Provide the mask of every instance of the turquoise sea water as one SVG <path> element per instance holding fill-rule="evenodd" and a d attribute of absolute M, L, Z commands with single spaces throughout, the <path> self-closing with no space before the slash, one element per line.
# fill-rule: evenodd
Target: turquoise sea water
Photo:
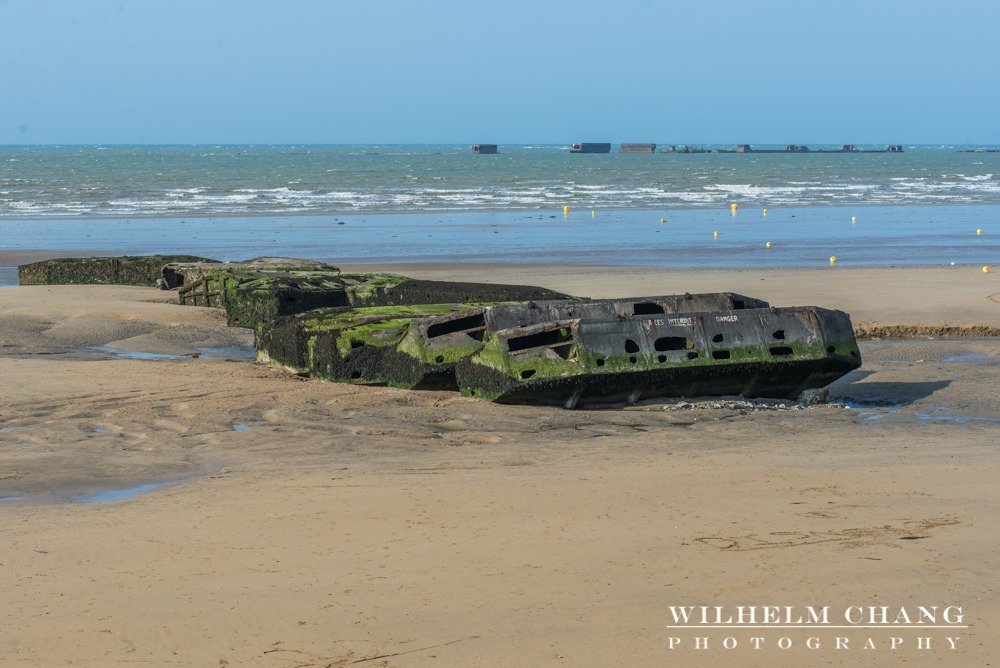
<path fill-rule="evenodd" d="M 454 146 L 130 146 L 0 147 L 0 250 L 44 249 L 142 253 L 191 252 L 230 260 L 265 254 L 304 256 L 348 262 L 451 261 L 549 262 L 668 266 L 812 266 L 835 254 L 843 264 L 899 264 L 996 263 L 1000 256 L 1000 153 L 963 153 L 958 146 L 905 146 L 903 154 L 569 154 L 567 146 L 500 146 L 500 155 L 474 155 L 468 145 Z M 727 208 L 732 201 L 741 205 L 735 218 Z M 562 216 L 562 206 L 573 207 L 569 217 Z"/>
<path fill-rule="evenodd" d="M 563 146 L 501 146 L 499 155 L 473 155 L 468 145 L 426 146 L 92 146 L 0 147 L 0 218 L 44 217 L 260 215 L 533 209 L 549 209 L 567 204 L 587 208 L 717 208 L 735 200 L 753 206 L 1000 203 L 1000 153 L 960 153 L 960 147 L 906 146 L 903 154 L 635 154 L 573 155 Z"/>

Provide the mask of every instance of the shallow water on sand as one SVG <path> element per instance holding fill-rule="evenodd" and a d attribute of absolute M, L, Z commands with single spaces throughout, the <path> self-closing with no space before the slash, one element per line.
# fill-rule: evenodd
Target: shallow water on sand
<path fill-rule="evenodd" d="M 782 208 L 760 209 L 740 208 L 734 216 L 727 210 L 573 210 L 565 216 L 559 208 L 547 211 L 482 211 L 334 216 L 230 217 L 212 218 L 0 220 L 0 232 L 7 251 L 99 249 L 112 254 L 191 253 L 227 260 L 269 255 L 323 259 L 346 263 L 439 262 L 492 262 L 674 267 L 826 267 L 835 255 L 839 266 L 991 264 L 1000 263 L 1000 205 L 924 206 L 858 206 Z"/>
<path fill-rule="evenodd" d="M 102 353 L 110 354 L 118 358 L 134 360 L 165 360 L 188 359 L 195 357 L 212 360 L 247 361 L 252 361 L 256 359 L 256 350 L 251 346 L 229 346 L 200 348 L 196 354 L 189 354 L 183 355 L 151 352 L 138 350 L 129 350 L 106 345 L 96 347 L 92 350 Z"/>
<path fill-rule="evenodd" d="M 76 495 L 70 496 L 67 500 L 77 503 L 106 503 L 127 500 L 174 483 L 168 482 L 162 482 L 158 483 L 149 483 L 141 484 L 129 487 Z"/>

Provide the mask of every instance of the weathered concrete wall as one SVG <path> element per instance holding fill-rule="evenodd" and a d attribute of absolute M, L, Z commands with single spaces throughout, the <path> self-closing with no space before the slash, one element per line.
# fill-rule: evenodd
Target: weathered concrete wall
<path fill-rule="evenodd" d="M 52 259 L 24 265 L 18 266 L 19 284 L 25 285 L 68 284 L 110 284 L 144 286 L 155 286 L 162 273 L 165 264 L 181 262 L 216 262 L 211 259 L 188 255 L 155 255 L 145 256 L 71 258 Z"/>

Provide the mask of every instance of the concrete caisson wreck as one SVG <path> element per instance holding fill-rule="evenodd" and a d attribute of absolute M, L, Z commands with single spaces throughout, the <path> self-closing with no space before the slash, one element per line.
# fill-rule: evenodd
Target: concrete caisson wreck
<path fill-rule="evenodd" d="M 298 372 L 327 380 L 421 389 L 458 389 L 464 394 L 499 402 L 572 406 L 637 400 L 648 397 L 733 395 L 795 399 L 806 390 L 822 387 L 861 364 L 849 317 L 845 313 L 816 307 L 774 308 L 761 300 L 731 293 L 600 300 L 553 300 L 523 303 L 459 304 L 427 304 L 402 307 L 338 308 L 307 312 L 257 327 L 258 359 L 280 364 Z"/>

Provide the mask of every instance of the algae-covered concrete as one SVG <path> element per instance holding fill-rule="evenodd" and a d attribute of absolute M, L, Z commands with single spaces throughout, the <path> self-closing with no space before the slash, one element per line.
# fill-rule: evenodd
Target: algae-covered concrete
<path fill-rule="evenodd" d="M 338 272 L 308 271 L 264 271 L 226 268 L 205 275 L 179 289 L 179 303 L 185 305 L 219 307 L 226 310 L 228 325 L 236 327 L 253 328 L 260 324 L 276 318 L 317 308 L 349 305 L 343 281 Z"/>
<path fill-rule="evenodd" d="M 410 389 L 458 389 L 454 377 L 454 366 L 457 361 L 474 353 L 482 344 L 473 337 L 463 335 L 465 340 L 458 341 L 441 339 L 430 341 L 421 336 L 414 323 L 431 324 L 457 314 L 474 321 L 484 308 L 461 304 L 428 304 L 407 306 L 349 307 L 319 309 L 261 324 L 256 330 L 256 344 L 259 360 L 275 363 L 310 376 L 331 381 L 387 385 Z"/>
<path fill-rule="evenodd" d="M 507 403 L 543 403 L 569 406 L 635 400 L 646 397 L 735 395 L 795 399 L 808 389 L 821 387 L 859 366 L 861 361 L 848 314 L 815 307 L 796 308 L 764 308 L 611 319 L 567 319 L 488 332 L 482 350 L 456 364 L 456 381 L 464 394 Z"/>
<path fill-rule="evenodd" d="M 392 274 L 345 274 L 323 270 L 279 270 L 225 265 L 218 270 L 207 274 L 179 289 L 180 304 L 226 308 L 229 325 L 252 328 L 278 317 L 302 312 L 317 308 L 344 306 L 400 306 L 421 304 L 474 303 L 544 299 L 569 299 L 568 295 L 533 286 L 419 280 Z"/>
<path fill-rule="evenodd" d="M 308 311 L 295 317 L 261 322 L 256 329 L 259 359 L 273 361 L 294 370 L 328 380 L 384 383 L 400 387 L 428 387 L 457 389 L 454 373 L 455 364 L 481 351 L 486 333 L 568 318 L 594 319 L 633 316 L 637 313 L 676 313 L 694 310 L 742 308 L 746 305 L 767 306 L 763 301 L 731 293 L 714 293 L 702 295 L 679 295 L 607 300 L 560 300 L 471 304 L 429 304 L 406 306 L 349 307 L 343 303 L 337 308 Z M 378 275 L 348 288 L 349 301 L 360 302 L 383 298 L 388 286 L 398 286 L 400 277 Z M 467 285 L 448 289 L 468 296 Z"/>
<path fill-rule="evenodd" d="M 175 263 L 216 263 L 217 261 L 197 256 L 187 255 L 155 255 L 149 256 L 66 258 L 52 259 L 18 266 L 19 284 L 25 285 L 78 284 L 104 284 L 145 286 L 154 287 L 162 275 L 164 265 Z"/>
<path fill-rule="evenodd" d="M 317 271 L 339 273 L 339 268 L 323 262 L 294 258 L 272 257 L 256 257 L 245 261 L 223 263 L 226 270 L 238 271 L 242 270 L 276 272 L 310 272 Z M 176 262 L 165 265 L 162 270 L 161 289 L 171 289 L 178 288 L 191 284 L 207 275 L 220 270 L 220 266 L 216 261 L 210 262 Z"/>

